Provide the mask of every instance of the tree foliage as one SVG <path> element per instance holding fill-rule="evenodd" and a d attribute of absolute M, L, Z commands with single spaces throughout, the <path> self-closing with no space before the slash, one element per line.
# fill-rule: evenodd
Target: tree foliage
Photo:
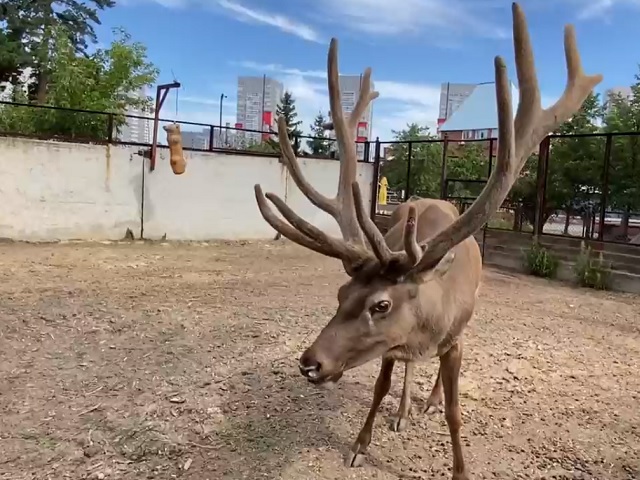
<path fill-rule="evenodd" d="M 565 234 L 569 225 L 568 218 L 574 214 L 593 213 L 593 197 L 602 189 L 601 181 L 604 152 L 604 140 L 600 137 L 579 135 L 598 132 L 597 120 L 602 117 L 602 109 L 598 94 L 590 93 L 579 111 L 553 133 L 567 136 L 552 138 L 550 142 L 549 159 L 544 208 L 542 220 L 544 224 L 552 214 L 560 209 L 566 212 Z M 537 189 L 537 175 L 538 153 L 537 151 L 527 161 L 516 184 L 510 193 L 509 198 L 517 207 L 532 226 L 535 220 Z"/>
<path fill-rule="evenodd" d="M 391 145 L 389 158 L 385 163 L 382 169 L 382 174 L 388 179 L 390 190 L 406 190 L 408 185 L 408 195 L 415 195 L 432 198 L 439 198 L 441 194 L 441 181 L 443 154 L 443 141 L 435 135 L 431 134 L 428 127 L 413 123 L 407 125 L 406 129 L 399 131 L 393 131 L 395 143 Z M 487 177 L 488 169 L 488 154 L 480 143 L 468 142 L 464 145 L 457 145 L 455 155 L 447 155 L 447 177 L 463 180 L 475 180 Z M 447 193 L 452 197 L 463 197 L 471 195 L 476 189 L 471 183 L 459 182 L 453 182 Z M 408 183 L 407 176 L 410 161 L 410 168 Z"/>
<path fill-rule="evenodd" d="M 310 126 L 310 136 L 314 138 L 307 141 L 307 145 L 312 155 L 325 156 L 329 154 L 330 148 L 329 138 L 326 133 L 324 126 L 328 121 L 322 112 L 319 112 L 314 119 L 313 123 Z"/>
<path fill-rule="evenodd" d="M 0 81 L 15 81 L 24 70 L 30 68 L 35 80 L 32 84 L 31 95 L 37 97 L 39 103 L 44 103 L 48 92 L 49 78 L 54 64 L 51 57 L 54 53 L 58 35 L 62 32 L 67 36 L 69 43 L 78 54 L 86 54 L 89 43 L 96 43 L 95 25 L 100 23 L 98 11 L 115 6 L 114 0 L 29 0 L 4 0 L 3 5 L 0 32 Z"/>
<path fill-rule="evenodd" d="M 296 111 L 295 100 L 291 93 L 289 91 L 285 91 L 276 110 L 276 118 L 284 117 L 287 127 L 288 136 L 293 146 L 295 152 L 298 153 L 299 149 L 299 137 L 303 134 L 299 127 L 304 123 L 300 120 L 296 120 L 298 116 Z"/>
<path fill-rule="evenodd" d="M 124 30 L 116 30 L 116 38 L 108 48 L 96 50 L 92 55 L 79 55 L 63 28 L 57 28 L 54 37 L 54 47 L 50 59 L 51 65 L 49 90 L 46 105 L 65 108 L 110 112 L 117 114 L 113 119 L 113 125 L 116 131 L 126 122 L 122 114 L 131 107 L 145 109 L 151 105 L 150 97 L 142 98 L 137 94 L 142 87 L 154 83 L 158 74 L 157 68 L 147 60 L 145 46 L 132 40 Z M 106 115 L 14 106 L 4 106 L 0 111 L 0 130 L 22 134 L 56 136 L 103 140 L 109 135 L 109 120 Z M 21 84 L 14 87 L 14 102 L 28 102 Z"/>
<path fill-rule="evenodd" d="M 627 238 L 628 232 L 629 217 L 632 212 L 640 211 L 640 149 L 640 137 L 636 135 L 622 136 L 617 134 L 613 138 L 609 174 L 609 209 L 617 210 L 622 212 L 622 235 Z M 604 119 L 604 130 L 608 132 L 640 132 L 640 76 L 638 72 L 635 76 L 635 84 L 631 86 L 632 97 L 627 99 L 617 95 L 612 98 L 609 112 Z"/>

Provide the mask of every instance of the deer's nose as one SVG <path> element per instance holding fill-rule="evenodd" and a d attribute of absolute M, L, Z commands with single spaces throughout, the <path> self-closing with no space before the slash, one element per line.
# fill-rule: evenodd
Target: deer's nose
<path fill-rule="evenodd" d="M 321 364 L 316 361 L 309 361 L 304 363 L 301 361 L 299 365 L 299 370 L 302 375 L 307 378 L 312 380 L 318 378 L 320 374 L 321 368 Z"/>

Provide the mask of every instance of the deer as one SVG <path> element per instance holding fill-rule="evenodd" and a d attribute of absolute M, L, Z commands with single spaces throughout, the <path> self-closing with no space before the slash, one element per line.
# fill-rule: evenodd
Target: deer
<path fill-rule="evenodd" d="M 498 119 L 498 146 L 495 166 L 482 192 L 464 214 L 446 200 L 424 198 L 400 204 L 390 217 L 390 228 L 384 236 L 367 213 L 360 187 L 356 179 L 357 162 L 355 140 L 357 124 L 367 106 L 379 96 L 371 87 L 371 67 L 364 70 L 359 97 L 349 116 L 342 109 L 339 82 L 337 38 L 331 38 L 327 62 L 327 77 L 331 116 L 339 153 L 340 166 L 337 193 L 333 199 L 320 194 L 304 176 L 288 138 L 285 120 L 280 116 L 278 123 L 281 158 L 295 183 L 312 204 L 336 219 L 342 238 L 327 233 L 299 216 L 277 195 L 263 192 L 259 183 L 254 186 L 256 202 L 263 219 L 274 229 L 292 242 L 322 255 L 341 261 L 348 280 L 338 288 L 336 312 L 299 359 L 299 373 L 314 385 L 329 385 L 340 380 L 345 372 L 377 359 L 382 360 L 373 391 L 373 399 L 365 422 L 345 458 L 346 467 L 361 466 L 371 441 L 374 421 L 382 401 L 389 392 L 394 367 L 397 362 L 405 364 L 404 382 L 398 410 L 391 428 L 399 431 L 407 426 L 411 408 L 411 387 L 416 363 L 438 357 L 438 374 L 427 403 L 428 408 L 444 403 L 444 414 L 452 445 L 452 480 L 469 480 L 461 443 L 462 418 L 459 397 L 459 380 L 463 350 L 463 334 L 473 315 L 480 289 L 482 270 L 482 256 L 474 235 L 501 206 L 529 157 L 548 134 L 578 111 L 588 95 L 603 79 L 602 74 L 590 75 L 584 74 L 573 25 L 565 25 L 564 42 L 568 81 L 563 93 L 554 105 L 543 110 L 530 38 L 524 13 L 518 3 L 512 3 L 513 39 L 519 94 L 517 109 L 514 117 L 506 64 L 500 55 L 494 58 L 496 99 Z"/>

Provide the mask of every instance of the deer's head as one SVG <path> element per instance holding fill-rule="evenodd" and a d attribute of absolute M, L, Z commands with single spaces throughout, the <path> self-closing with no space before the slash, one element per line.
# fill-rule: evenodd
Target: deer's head
<path fill-rule="evenodd" d="M 285 121 L 280 117 L 278 127 L 283 160 L 298 187 L 314 205 L 334 217 L 339 225 L 342 238 L 333 237 L 300 217 L 279 197 L 270 193 L 264 195 L 259 185 L 255 186 L 256 199 L 263 218 L 275 229 L 289 239 L 315 252 L 341 260 L 350 280 L 339 288 L 337 309 L 333 317 L 300 359 L 300 372 L 314 384 L 338 379 L 345 370 L 359 366 L 395 348 L 409 346 L 418 323 L 447 313 L 442 310 L 443 291 L 440 279 L 455 265 L 463 270 L 452 249 L 479 229 L 502 204 L 528 158 L 545 136 L 577 111 L 593 88 L 603 79 L 601 75 L 586 76 L 583 72 L 572 26 L 565 28 L 565 49 L 568 72 L 567 86 L 561 98 L 549 109 L 542 109 L 532 50 L 523 12 L 515 2 L 513 8 L 514 23 L 513 28 L 516 66 L 520 89 L 517 115 L 513 116 L 511 93 L 505 64 L 501 56 L 495 59 L 496 90 L 499 140 L 496 165 L 482 192 L 474 203 L 464 214 L 449 222 L 436 234 L 418 242 L 416 236 L 417 209 L 410 203 L 404 226 L 404 249 L 392 252 L 381 233 L 367 213 L 356 178 L 357 161 L 355 139 L 356 128 L 369 103 L 379 95 L 371 89 L 371 69 L 364 71 L 359 98 L 347 119 L 341 107 L 336 40 L 332 39 L 328 56 L 328 85 L 332 123 L 339 149 L 341 165 L 336 198 L 324 197 L 304 178 L 288 138 Z M 276 215 L 267 200 L 274 204 L 286 221 Z M 427 328 L 437 329 L 437 321 L 428 322 Z"/>

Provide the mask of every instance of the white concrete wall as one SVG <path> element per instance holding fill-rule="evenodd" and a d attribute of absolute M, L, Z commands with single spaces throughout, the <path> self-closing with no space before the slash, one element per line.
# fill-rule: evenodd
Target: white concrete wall
<path fill-rule="evenodd" d="M 316 225 L 337 233 L 337 226 L 332 218 L 312 206 L 296 187 L 285 168 L 276 158 L 186 151 L 187 171 L 179 177 L 173 174 L 168 163 L 168 150 L 159 149 L 156 170 L 149 173 L 147 159 L 143 177 L 142 158 L 136 154 L 140 147 L 103 146 L 0 137 L 0 237 L 22 240 L 120 239 L 128 227 L 139 237 L 144 202 L 144 237 L 154 239 L 166 235 L 167 239 L 186 240 L 271 238 L 276 234 L 259 214 L 254 195 L 254 184 L 260 183 L 264 191 L 279 194 L 298 213 Z M 335 196 L 340 164 L 334 160 L 300 159 L 301 166 L 306 176 L 321 193 Z M 373 165 L 360 163 L 358 167 L 358 178 L 368 207 L 370 201 Z"/>
<path fill-rule="evenodd" d="M 139 156 L 131 154 L 136 150 L 125 147 L 102 146 L 10 138 L 0 138 L 0 236 L 20 240 L 93 239 L 121 239 L 128 227 L 137 233 L 140 229 L 140 203 L 142 183 L 142 170 Z"/>

